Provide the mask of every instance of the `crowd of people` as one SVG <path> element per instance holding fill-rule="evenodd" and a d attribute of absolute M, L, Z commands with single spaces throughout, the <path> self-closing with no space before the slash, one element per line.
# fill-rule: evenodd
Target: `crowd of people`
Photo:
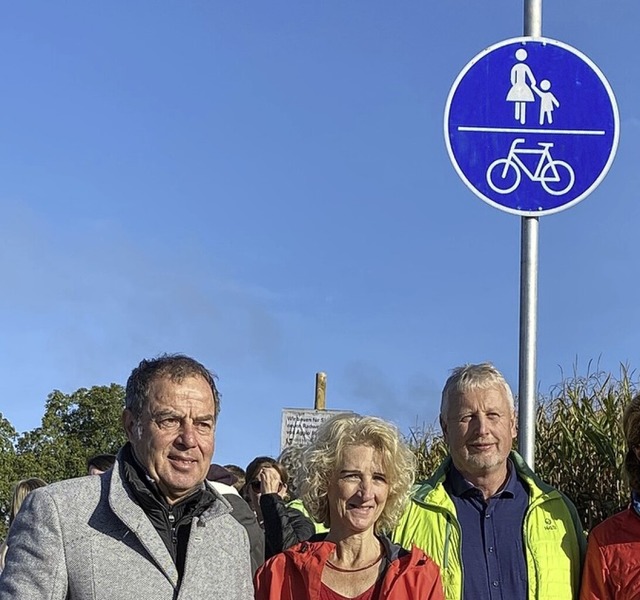
<path fill-rule="evenodd" d="M 0 547 L 0 600 L 411 600 L 610 600 L 640 598 L 640 561 L 635 552 L 640 546 L 640 396 L 633 399 L 623 415 L 623 430 L 628 451 L 624 465 L 632 491 L 628 509 L 593 528 L 587 539 L 573 503 L 560 491 L 540 479 L 512 447 L 517 434 L 514 397 L 502 374 L 490 362 L 455 368 L 443 387 L 439 421 L 449 453 L 437 470 L 425 481 L 415 480 L 415 458 L 396 427 L 380 418 L 349 413 L 339 414 L 324 422 L 309 445 L 286 449 L 280 457 L 258 456 L 244 469 L 237 466 L 212 463 L 220 401 L 214 375 L 198 361 L 183 355 L 164 355 L 140 362 L 127 381 L 122 421 L 128 442 L 117 453 L 92 456 L 87 462 L 87 476 L 49 484 L 35 477 L 15 483 L 7 538 Z"/>

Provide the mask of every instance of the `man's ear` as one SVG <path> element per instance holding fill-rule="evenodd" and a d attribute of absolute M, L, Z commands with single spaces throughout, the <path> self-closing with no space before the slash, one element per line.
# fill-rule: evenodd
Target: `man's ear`
<path fill-rule="evenodd" d="M 137 431 L 138 419 L 133 415 L 132 411 L 128 409 L 124 409 L 123 413 L 121 418 L 123 427 L 127 436 L 127 439 L 132 442 L 138 439 Z"/>
<path fill-rule="evenodd" d="M 449 444 L 448 443 L 448 427 L 446 422 L 442 417 L 442 415 L 439 415 L 439 420 L 445 443 Z"/>

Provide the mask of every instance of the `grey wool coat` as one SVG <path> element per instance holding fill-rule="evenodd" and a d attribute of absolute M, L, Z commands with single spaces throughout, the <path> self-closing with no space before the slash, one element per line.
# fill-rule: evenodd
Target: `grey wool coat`
<path fill-rule="evenodd" d="M 91 476 L 59 482 L 39 489 L 29 494 L 11 528 L 5 568 L 0 575 L 0 600 L 254 600 L 248 536 L 244 527 L 231 516 L 231 505 L 214 489 L 217 501 L 199 517 L 192 521 L 183 578 L 178 590 L 178 571 L 165 545 L 141 507 L 133 501 L 123 485 L 117 461 L 112 470 L 100 476 Z"/>

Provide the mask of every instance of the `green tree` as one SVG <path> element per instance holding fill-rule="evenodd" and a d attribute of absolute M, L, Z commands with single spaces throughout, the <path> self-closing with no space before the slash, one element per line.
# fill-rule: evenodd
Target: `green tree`
<path fill-rule="evenodd" d="M 14 445 L 17 438 L 17 433 L 9 421 L 0 413 L 0 536 L 3 537 L 3 524 L 8 522 L 8 515 L 9 503 L 2 501 L 6 498 L 10 498 L 12 481 L 14 481 L 15 464 L 16 454 Z"/>
<path fill-rule="evenodd" d="M 97 453 L 115 453 L 126 440 L 121 424 L 121 416 L 124 404 L 124 388 L 112 383 L 110 386 L 95 386 L 90 389 L 82 388 L 68 395 L 56 390 L 49 394 L 41 426 L 18 436 L 9 422 L 4 419 L 0 420 L 0 526 L 0 536 L 4 536 L 10 503 L 11 486 L 15 482 L 28 477 L 40 477 L 49 483 L 86 474 L 86 459 Z"/>

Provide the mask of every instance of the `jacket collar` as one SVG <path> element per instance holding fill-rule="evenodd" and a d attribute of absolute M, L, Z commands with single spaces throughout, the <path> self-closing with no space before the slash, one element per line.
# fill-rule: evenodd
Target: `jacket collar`
<path fill-rule="evenodd" d="M 123 467 L 123 479 L 130 487 L 138 503 L 142 506 L 146 513 L 155 512 L 167 513 L 172 511 L 177 521 L 185 514 L 191 514 L 198 517 L 210 505 L 217 499 L 209 487 L 203 482 L 198 490 L 173 505 L 169 505 L 155 481 L 150 477 L 133 452 L 131 445 L 127 443 L 121 450 L 121 463 Z"/>
<path fill-rule="evenodd" d="M 118 453 L 115 463 L 112 469 L 103 475 L 106 479 L 109 506 L 114 513 L 138 540 L 175 588 L 179 586 L 179 576 L 174 562 L 167 548 L 140 503 L 127 477 L 127 443 Z M 229 513 L 233 510 L 229 502 L 216 490 L 206 482 L 204 495 L 208 500 L 203 513 L 198 517 L 198 522 L 203 525 L 210 520 Z"/>
<path fill-rule="evenodd" d="M 124 447 L 118 454 L 114 466 L 106 475 L 108 475 L 109 494 L 108 499 L 110 507 L 115 514 L 138 540 L 174 587 L 176 590 L 179 583 L 178 571 L 167 548 L 143 509 L 135 499 L 135 495 L 130 486 L 126 484 L 125 466 L 123 454 Z"/>
<path fill-rule="evenodd" d="M 509 455 L 509 458 L 512 462 L 518 475 L 523 478 L 532 491 L 534 496 L 542 495 L 552 493 L 557 494 L 556 489 L 542 480 L 535 474 L 520 455 L 516 451 L 512 450 Z M 418 501 L 424 503 L 427 496 L 442 483 L 443 483 L 453 463 L 449 454 L 442 462 L 432 476 L 423 482 L 415 484 L 412 491 L 412 498 Z"/>

